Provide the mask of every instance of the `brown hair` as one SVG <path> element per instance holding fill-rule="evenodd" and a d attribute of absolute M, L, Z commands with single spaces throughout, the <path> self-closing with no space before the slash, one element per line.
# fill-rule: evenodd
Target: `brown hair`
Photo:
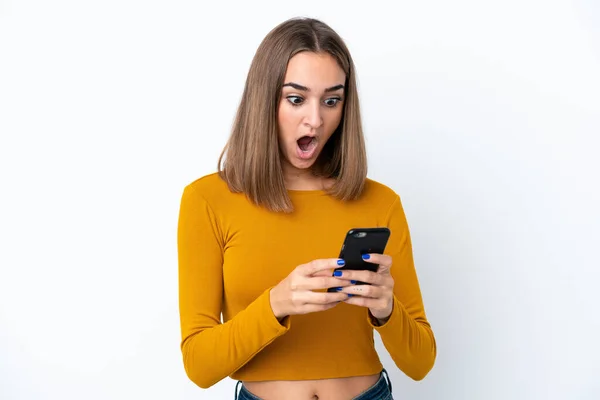
<path fill-rule="evenodd" d="M 233 192 L 243 192 L 254 203 L 276 212 L 291 212 L 293 208 L 285 186 L 278 137 L 277 113 L 283 82 L 289 60 L 301 51 L 325 52 L 334 57 L 346 75 L 344 108 L 340 124 L 327 142 L 313 167 L 313 171 L 322 177 L 335 179 L 335 183 L 329 190 L 329 194 L 344 201 L 357 199 L 362 193 L 367 173 L 367 161 L 353 61 L 345 44 L 338 34 L 322 21 L 306 18 L 293 18 L 282 23 L 269 32 L 257 49 L 249 70 L 242 97 L 229 139 L 219 158 L 217 170 Z"/>

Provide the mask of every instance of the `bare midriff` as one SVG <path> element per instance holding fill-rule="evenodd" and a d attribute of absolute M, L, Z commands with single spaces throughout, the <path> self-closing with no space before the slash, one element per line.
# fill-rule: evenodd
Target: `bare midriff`
<path fill-rule="evenodd" d="M 347 400 L 355 398 L 376 384 L 380 377 L 379 373 L 374 375 L 331 379 L 315 380 L 287 381 L 263 381 L 243 382 L 246 389 L 259 398 L 266 400 L 315 400 L 319 399 L 334 400 Z"/>

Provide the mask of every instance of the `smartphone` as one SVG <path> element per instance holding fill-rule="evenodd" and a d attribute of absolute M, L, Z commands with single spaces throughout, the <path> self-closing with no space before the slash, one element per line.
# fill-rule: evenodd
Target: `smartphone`
<path fill-rule="evenodd" d="M 377 228 L 355 228 L 351 229 L 347 232 L 342 246 L 340 252 L 339 257 L 345 261 L 345 265 L 335 270 L 368 270 L 376 272 L 378 268 L 377 264 L 372 263 L 362 260 L 362 254 L 372 253 L 383 254 L 390 235 L 390 230 L 385 227 L 379 227 Z M 335 288 L 329 288 L 327 292 L 335 292 Z M 363 282 L 358 282 L 355 284 L 367 284 Z"/>

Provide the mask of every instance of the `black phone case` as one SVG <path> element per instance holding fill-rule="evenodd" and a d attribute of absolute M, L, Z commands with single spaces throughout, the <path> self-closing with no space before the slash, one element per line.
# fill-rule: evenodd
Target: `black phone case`
<path fill-rule="evenodd" d="M 379 265 L 362 260 L 362 254 L 372 253 L 383 254 L 390 235 L 390 229 L 383 227 L 377 228 L 355 228 L 348 231 L 345 238 L 344 242 L 340 251 L 339 257 L 345 261 L 345 265 L 335 270 L 368 270 L 376 272 Z M 335 288 L 329 288 L 328 292 L 335 292 Z M 355 284 L 366 284 L 363 282 L 358 282 Z"/>

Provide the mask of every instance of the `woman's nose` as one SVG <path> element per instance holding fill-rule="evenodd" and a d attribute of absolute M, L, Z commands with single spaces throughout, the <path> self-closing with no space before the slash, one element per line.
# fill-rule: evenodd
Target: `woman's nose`
<path fill-rule="evenodd" d="M 321 112 L 320 104 L 317 103 L 307 107 L 308 113 L 305 118 L 306 124 L 310 125 L 311 129 L 317 129 L 323 125 L 323 120 Z"/>

